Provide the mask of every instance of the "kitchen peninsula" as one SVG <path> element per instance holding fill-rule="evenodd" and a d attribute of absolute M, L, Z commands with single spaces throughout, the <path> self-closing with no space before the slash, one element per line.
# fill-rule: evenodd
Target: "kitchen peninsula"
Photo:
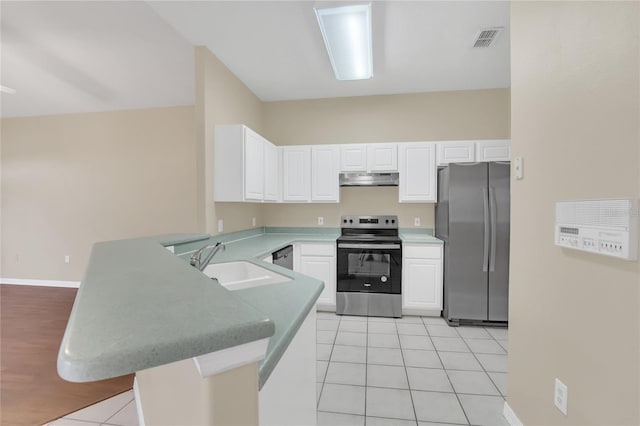
<path fill-rule="evenodd" d="M 72 382 L 94 381 L 136 372 L 137 403 L 140 416 L 148 424 L 154 424 L 153 418 L 163 418 L 163 424 L 170 424 L 167 411 L 176 412 L 176 424 L 185 421 L 187 411 L 203 424 L 221 424 L 233 417 L 247 424 L 258 424 L 258 389 L 261 399 L 268 388 L 265 384 L 301 329 L 308 329 L 313 353 L 303 356 L 312 364 L 303 367 L 309 377 L 309 405 L 315 422 L 315 304 L 323 288 L 323 282 L 258 260 L 293 241 L 334 241 L 338 232 L 326 229 L 314 234 L 284 233 L 265 233 L 261 229 L 212 237 L 208 235 L 179 235 L 104 242 L 95 244 L 70 317 L 58 357 L 58 370 L 61 377 Z M 188 264 L 190 253 L 206 244 L 212 245 L 219 241 L 224 241 L 228 249 L 214 258 L 213 262 L 247 261 L 289 278 L 286 282 L 230 291 Z M 244 355 L 250 371 L 236 371 L 246 380 L 243 389 L 220 389 L 230 383 L 238 385 L 238 378 L 229 379 Z M 178 372 L 183 379 L 185 367 L 200 380 L 172 380 L 170 376 Z M 196 381 L 198 397 L 182 388 Z M 162 398 L 174 398 L 158 406 Z M 304 327 L 304 323 L 312 323 L 312 327 Z"/>

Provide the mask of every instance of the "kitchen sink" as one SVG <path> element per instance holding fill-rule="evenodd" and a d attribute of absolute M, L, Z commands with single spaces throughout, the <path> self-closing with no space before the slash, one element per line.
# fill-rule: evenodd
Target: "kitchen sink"
<path fill-rule="evenodd" d="M 206 275 L 217 280 L 221 285 L 230 290 L 237 290 L 291 281 L 293 279 L 246 261 L 233 261 L 235 262 L 218 263 L 209 265 L 202 271 Z"/>

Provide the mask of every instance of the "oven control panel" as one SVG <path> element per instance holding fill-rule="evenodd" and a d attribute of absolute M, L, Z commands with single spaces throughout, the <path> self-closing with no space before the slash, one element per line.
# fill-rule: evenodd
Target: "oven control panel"
<path fill-rule="evenodd" d="M 398 229 L 398 221 L 397 216 L 387 216 L 382 215 L 378 216 L 341 216 L 341 228 L 364 228 L 387 229 Z"/>

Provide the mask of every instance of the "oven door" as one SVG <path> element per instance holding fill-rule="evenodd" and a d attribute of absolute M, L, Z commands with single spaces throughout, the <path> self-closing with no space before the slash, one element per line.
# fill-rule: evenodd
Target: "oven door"
<path fill-rule="evenodd" d="M 401 272 L 402 252 L 400 243 L 384 243 L 338 242 L 337 249 L 337 292 L 356 292 L 401 294 Z"/>

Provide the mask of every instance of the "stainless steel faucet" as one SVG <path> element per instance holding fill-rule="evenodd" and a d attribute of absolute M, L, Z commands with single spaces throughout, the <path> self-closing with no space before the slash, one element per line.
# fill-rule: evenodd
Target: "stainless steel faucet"
<path fill-rule="evenodd" d="M 195 267 L 201 271 L 203 271 L 209 263 L 214 256 L 220 251 L 225 251 L 225 245 L 221 242 L 217 242 L 207 256 L 204 261 L 201 258 L 204 250 L 210 247 L 208 244 L 204 246 L 195 252 L 193 254 L 190 259 L 190 264 Z"/>

